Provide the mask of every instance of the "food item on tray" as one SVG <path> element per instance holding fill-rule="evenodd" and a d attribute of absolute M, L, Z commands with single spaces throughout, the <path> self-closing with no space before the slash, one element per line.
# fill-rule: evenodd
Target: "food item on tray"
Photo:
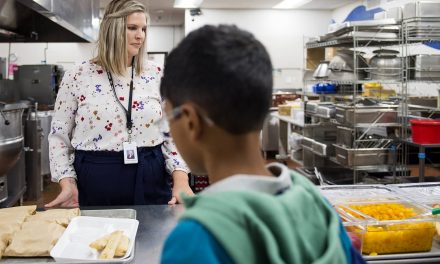
<path fill-rule="evenodd" d="M 4 251 L 9 243 L 11 234 L 7 233 L 0 233 L 0 258 L 1 260 Z"/>
<path fill-rule="evenodd" d="M 378 204 L 356 205 L 350 205 L 349 207 L 369 216 L 373 217 L 378 220 L 400 220 L 416 216 L 417 215 L 413 208 L 406 207 L 402 204 L 396 203 L 384 203 L 382 204 Z"/>
<path fill-rule="evenodd" d="M 22 256 L 28 257 L 35 256 L 50 256 L 50 251 L 64 232 L 65 228 L 59 224 L 46 222 L 41 222 L 35 221 L 33 222 L 24 222 L 20 230 L 16 232 L 13 236 L 10 244 L 5 251 L 4 256 L 15 256 L 13 257 Z"/>
<path fill-rule="evenodd" d="M 53 222 L 61 225 L 65 227 L 69 224 L 72 218 L 80 215 L 80 211 L 78 207 L 73 209 L 52 209 L 40 212 L 36 212 L 35 215 L 30 215 L 26 220 L 27 222 L 36 221 L 42 221 Z"/>
<path fill-rule="evenodd" d="M 109 234 L 94 241 L 89 245 L 90 247 L 95 249 L 99 251 L 103 250 L 107 244 L 109 239 L 111 235 L 112 234 Z"/>
<path fill-rule="evenodd" d="M 11 241 L 12 235 L 21 228 L 22 223 L 23 223 L 28 215 L 35 213 L 36 207 L 35 205 L 31 206 L 24 206 L 4 208 L 0 209 L 0 260 L 2 257 L 3 253 Z"/>
<path fill-rule="evenodd" d="M 80 214 L 79 209 L 57 209 L 41 212 L 36 212 L 36 205 L 29 206 L 20 206 L 0 209 L 0 258 L 3 256 L 15 256 L 19 257 L 48 256 L 50 251 L 64 231 L 71 219 Z"/>
<path fill-rule="evenodd" d="M 375 252 L 379 254 L 392 253 L 415 252 L 431 251 L 433 237 L 435 232 L 434 225 L 430 222 L 418 222 L 420 223 L 390 224 L 383 226 L 368 226 L 367 231 L 364 235 L 362 250 L 362 252 L 367 254 Z"/>
<path fill-rule="evenodd" d="M 434 225 L 431 221 L 409 220 L 403 220 L 418 215 L 414 208 L 398 203 L 384 203 L 380 204 L 375 204 L 349 205 L 348 208 L 355 209 L 349 213 L 358 219 L 365 219 L 364 214 L 383 222 L 377 224 L 371 223 L 366 223 L 366 231 L 363 235 L 362 253 L 367 254 L 379 254 L 428 251 L 431 249 L 433 237 L 435 233 Z M 348 231 L 361 233 L 361 228 L 349 227 Z M 387 220 L 402 220 L 401 222 L 397 221 L 387 222 Z"/>
<path fill-rule="evenodd" d="M 13 214 L 17 216 L 25 216 L 34 214 L 36 210 L 36 205 L 32 205 L 28 206 L 21 206 L 5 208 L 0 209 L 0 213 L 11 214 Z"/>
<path fill-rule="evenodd" d="M 129 238 L 123 234 L 123 231 L 117 230 L 108 235 L 100 238 L 92 242 L 89 246 L 99 251 L 103 250 L 102 251 L 99 258 L 102 259 L 110 259 L 114 257 L 121 257 L 125 255 L 128 249 L 129 243 Z"/>
<path fill-rule="evenodd" d="M 101 259 L 111 259 L 113 258 L 117 247 L 121 239 L 122 235 L 122 231 L 116 231 L 111 234 L 111 235 L 106 246 L 105 247 L 102 251 L 99 257 Z"/>
<path fill-rule="evenodd" d="M 291 112 L 292 106 L 287 104 L 281 104 L 283 105 L 278 105 L 278 111 L 279 115 L 288 116 L 290 116 Z"/>
<path fill-rule="evenodd" d="M 122 236 L 120 242 L 115 252 L 115 256 L 120 257 L 124 256 L 126 253 L 128 249 L 129 243 L 129 238 L 127 236 L 123 235 Z"/>

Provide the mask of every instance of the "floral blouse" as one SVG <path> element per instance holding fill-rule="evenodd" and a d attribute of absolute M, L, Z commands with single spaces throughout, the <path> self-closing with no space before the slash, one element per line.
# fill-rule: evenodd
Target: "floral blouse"
<path fill-rule="evenodd" d="M 105 70 L 91 61 L 84 62 L 65 72 L 57 97 L 49 138 L 49 156 L 52 180 L 57 182 L 63 178 L 68 177 L 77 177 L 73 166 L 74 158 L 74 150 L 99 151 L 123 151 L 123 142 L 128 141 L 128 135 L 126 125 L 126 113 L 117 100 L 127 109 L 129 93 L 129 85 L 131 78 L 131 66 L 128 70 L 127 76 L 112 75 L 117 97 L 116 99 Z M 169 134 L 168 126 L 162 119 L 161 98 L 159 92 L 159 86 L 162 73 L 161 68 L 150 62 L 146 62 L 143 71 L 140 76 L 135 75 L 133 81 L 132 118 L 133 122 L 132 131 L 132 141 L 136 142 L 138 147 L 149 147 L 161 144 L 168 174 L 178 169 L 189 173 L 188 167 L 177 152 L 176 148 Z"/>

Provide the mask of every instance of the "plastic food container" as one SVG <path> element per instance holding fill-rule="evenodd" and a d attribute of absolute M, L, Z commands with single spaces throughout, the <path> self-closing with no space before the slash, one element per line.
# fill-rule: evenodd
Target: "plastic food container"
<path fill-rule="evenodd" d="M 135 219 L 112 218 L 104 217 L 80 216 L 72 219 L 72 220 L 49 254 L 54 258 L 56 262 L 81 263 L 79 262 L 108 263 L 128 263 L 132 261 L 134 257 L 134 249 L 136 235 L 139 223 L 139 221 Z M 121 230 L 129 239 L 129 244 L 126 253 L 123 257 L 110 259 L 99 259 L 99 252 L 89 246 L 90 243 L 116 230 Z"/>
<path fill-rule="evenodd" d="M 385 202 L 400 201 L 401 199 L 398 195 L 394 190 L 385 186 L 379 185 L 342 185 L 338 186 L 336 185 L 334 186 L 321 186 L 320 190 L 324 197 L 326 197 L 333 205 L 350 203 L 355 202 Z"/>
<path fill-rule="evenodd" d="M 361 249 L 362 253 L 371 255 L 430 251 L 432 246 L 432 241 L 436 232 L 435 225 L 436 219 L 430 216 L 426 217 L 425 214 L 429 214 L 429 210 L 421 205 L 402 200 L 398 202 L 371 202 L 340 204 L 335 206 L 340 215 L 344 216 L 344 226 L 349 234 L 358 238 L 361 242 Z"/>
<path fill-rule="evenodd" d="M 412 139 L 414 143 L 423 144 L 440 144 L 440 120 L 420 119 L 410 119 L 411 124 L 412 134 Z"/>
<path fill-rule="evenodd" d="M 314 85 L 313 86 L 313 92 L 316 93 L 321 94 L 319 93 L 328 94 L 335 93 L 336 91 L 336 85 L 331 83 L 318 83 Z"/>
<path fill-rule="evenodd" d="M 440 182 L 425 182 L 423 183 L 416 183 L 396 184 L 391 186 L 396 189 L 403 197 L 413 200 L 419 203 L 427 206 L 431 208 L 436 206 L 440 206 Z"/>

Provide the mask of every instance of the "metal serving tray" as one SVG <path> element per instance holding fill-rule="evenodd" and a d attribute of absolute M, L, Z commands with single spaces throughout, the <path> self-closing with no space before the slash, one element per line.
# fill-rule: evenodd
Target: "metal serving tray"
<path fill-rule="evenodd" d="M 440 32 L 436 33 L 428 32 L 423 32 L 420 31 L 416 32 L 410 32 L 408 35 L 409 38 L 422 38 L 431 39 L 435 39 L 440 37 Z"/>
<path fill-rule="evenodd" d="M 314 101 L 312 102 L 307 102 L 305 105 L 306 112 L 308 112 L 314 114 L 318 113 L 318 111 L 319 107 L 324 106 L 331 106 L 335 104 L 331 102 L 318 102 Z"/>
<path fill-rule="evenodd" d="M 354 134 L 354 130 L 350 128 L 339 126 L 337 128 L 337 139 L 336 143 L 342 146 L 351 147 L 353 146 Z"/>
<path fill-rule="evenodd" d="M 427 22 L 425 21 L 421 21 L 415 20 L 413 21 L 407 22 L 405 25 L 405 31 L 409 33 L 408 34 L 421 32 L 426 33 L 436 33 L 439 31 L 440 27 L 440 22 L 432 21 Z"/>
<path fill-rule="evenodd" d="M 313 143 L 312 148 L 314 153 L 320 156 L 333 156 L 335 151 L 334 148 L 331 143 L 323 143 L 316 141 L 314 142 Z"/>
<path fill-rule="evenodd" d="M 389 149 L 385 148 L 360 148 L 354 149 L 341 146 L 337 144 L 333 144 L 334 148 L 335 146 L 336 159 L 338 163 L 344 166 L 365 166 L 382 165 L 389 164 L 393 160 L 389 157 L 390 153 Z"/>
<path fill-rule="evenodd" d="M 346 124 L 352 126 L 358 124 L 370 124 L 393 123 L 397 122 L 397 106 L 382 106 L 378 105 L 372 106 L 355 106 L 357 107 L 342 105 L 336 105 L 336 120 L 341 124 Z"/>
<path fill-rule="evenodd" d="M 334 155 L 334 148 L 331 143 L 327 142 L 321 142 L 314 140 L 310 138 L 304 137 L 302 141 L 302 145 L 303 149 L 310 151 L 317 155 L 324 157 L 327 156 Z"/>
<path fill-rule="evenodd" d="M 417 17 L 438 17 L 440 13 L 440 3 L 437 1 L 415 1 L 417 2 L 412 2 L 405 4 L 403 11 L 403 18 L 405 19 Z"/>
<path fill-rule="evenodd" d="M 440 55 L 417 55 L 409 57 L 410 67 L 410 79 L 425 80 L 431 80 L 433 79 L 440 80 Z"/>
<path fill-rule="evenodd" d="M 312 113 L 316 113 L 318 108 L 319 103 L 317 102 L 306 102 L 305 107 L 306 112 Z"/>
<path fill-rule="evenodd" d="M 398 33 L 394 33 L 378 32 L 361 32 L 357 31 L 355 32 L 350 32 L 346 34 L 340 36 L 341 38 L 348 37 L 366 38 L 381 39 L 395 39 L 399 38 L 399 37 Z"/>
<path fill-rule="evenodd" d="M 353 27 L 361 27 L 357 30 L 371 30 L 373 29 L 377 31 L 380 29 L 384 30 L 389 30 L 398 31 L 398 27 L 385 27 L 385 29 L 382 27 L 385 26 L 392 25 L 396 25 L 397 23 L 396 19 L 391 18 L 388 18 L 384 19 L 371 20 L 353 21 L 348 21 L 343 23 L 332 25 L 329 26 L 329 31 L 327 35 L 326 36 L 328 35 L 332 37 L 343 34 L 344 33 L 349 31 L 353 31 Z"/>
<path fill-rule="evenodd" d="M 81 215 L 84 216 L 104 217 L 117 218 L 123 218 L 136 219 L 136 210 L 132 209 L 108 209 L 104 210 L 81 210 Z M 0 260 L 0 264 L 19 263 L 55 263 L 54 259 L 50 257 L 6 257 L 1 259 Z M 128 258 L 124 259 L 119 262 L 111 262 L 114 263 L 129 263 L 133 261 L 135 253 L 135 248 L 134 246 L 132 253 Z M 78 262 L 70 262 L 68 263 L 76 264 L 85 263 L 78 260 Z M 99 261 L 101 262 L 86 262 L 89 263 L 97 263 L 101 264 L 105 262 Z"/>
<path fill-rule="evenodd" d="M 333 105 L 320 105 L 319 107 L 318 105 L 317 113 L 318 115 L 327 118 L 334 118 L 335 116 L 335 106 Z"/>

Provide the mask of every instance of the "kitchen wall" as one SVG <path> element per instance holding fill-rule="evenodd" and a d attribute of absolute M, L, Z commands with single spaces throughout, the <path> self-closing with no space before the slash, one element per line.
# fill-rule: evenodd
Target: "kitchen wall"
<path fill-rule="evenodd" d="M 241 28 L 249 31 L 265 45 L 271 57 L 273 65 L 275 69 L 275 88 L 301 88 L 303 85 L 302 81 L 304 61 L 304 39 L 310 37 L 321 35 L 327 33 L 327 27 L 331 20 L 331 11 L 285 10 L 234 10 L 202 9 L 202 15 L 192 17 L 187 9 L 185 16 L 185 35 L 193 30 L 207 24 L 234 24 Z"/>
<path fill-rule="evenodd" d="M 332 17 L 335 22 L 343 22 L 347 17 L 352 10 L 359 6 L 365 6 L 366 11 L 373 13 L 372 10 L 379 8 L 386 10 L 390 8 L 399 6 L 402 7 L 409 2 L 414 2 L 414 0 L 360 0 L 354 1 L 350 4 L 336 9 L 332 11 Z"/>
<path fill-rule="evenodd" d="M 10 47 L 10 53 L 14 53 L 16 55 L 17 59 L 15 63 L 19 65 L 28 64 L 39 64 L 43 63 L 52 64 L 60 64 L 66 69 L 68 69 L 76 63 L 92 58 L 96 55 L 96 43 L 9 43 L 0 43 L 0 57 L 7 57 Z M 159 26 L 152 26 L 148 28 L 147 45 L 147 50 L 153 52 L 168 52 L 182 39 L 184 34 L 183 27 Z"/>

